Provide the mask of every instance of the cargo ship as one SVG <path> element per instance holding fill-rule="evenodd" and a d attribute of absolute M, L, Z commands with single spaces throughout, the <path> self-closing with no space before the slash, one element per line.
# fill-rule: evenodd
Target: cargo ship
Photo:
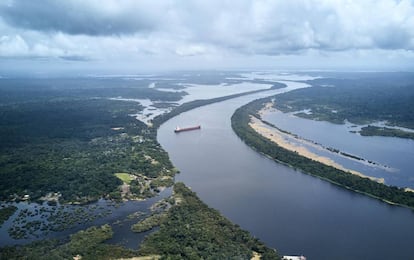
<path fill-rule="evenodd" d="M 201 129 L 201 127 L 199 124 L 198 126 L 183 128 L 181 128 L 177 126 L 175 130 L 173 131 L 176 133 L 182 132 L 184 131 L 188 131 Z"/>

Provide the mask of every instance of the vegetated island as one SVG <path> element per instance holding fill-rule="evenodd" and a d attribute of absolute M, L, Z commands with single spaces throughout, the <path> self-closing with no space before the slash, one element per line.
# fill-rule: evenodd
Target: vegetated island
<path fill-rule="evenodd" d="M 261 242 L 242 229 L 225 218 L 217 211 L 207 206 L 188 188 L 182 183 L 175 183 L 172 197 L 166 200 L 171 205 L 161 212 L 137 223 L 139 227 L 134 231 L 141 232 L 159 226 L 158 230 L 146 237 L 138 250 L 131 250 L 120 246 L 107 244 L 104 242 L 112 237 L 113 232 L 109 225 L 104 225 L 100 227 L 93 227 L 72 235 L 69 241 L 49 240 L 39 241 L 23 246 L 4 247 L 0 249 L 0 259 L 19 259 L 23 258 L 34 259 L 131 259 L 135 257 L 144 257 L 134 259 L 254 259 L 281 259 L 275 250 L 267 247 Z"/>
<path fill-rule="evenodd" d="M 343 124 L 346 120 L 354 124 L 361 125 L 372 124 L 362 128 L 360 134 L 366 136 L 384 136 L 414 139 L 414 135 L 413 131 L 404 131 L 401 127 L 414 130 L 414 101 L 414 73 L 384 73 L 380 76 L 377 74 L 363 73 L 349 78 L 321 78 L 306 82 L 314 87 L 295 90 L 287 93 L 280 94 L 274 106 L 283 112 L 292 112 L 299 117 L 322 121 L 326 121 L 337 124 Z M 385 122 L 387 127 L 375 126 L 375 122 Z M 337 77 L 345 77 L 348 75 L 344 74 Z M 301 112 L 307 109 L 307 112 Z"/>
<path fill-rule="evenodd" d="M 355 175 L 302 156 L 296 153 L 283 148 L 258 133 L 249 125 L 251 121 L 251 116 L 259 117 L 258 112 L 275 97 L 270 97 L 256 100 L 236 110 L 231 119 L 233 131 L 248 145 L 259 152 L 278 162 L 300 170 L 305 173 L 322 179 L 347 189 L 361 193 L 388 203 L 407 207 L 414 208 L 414 193 L 406 191 L 404 189 L 393 186 L 389 186 L 366 178 Z"/>
<path fill-rule="evenodd" d="M 410 132 L 404 131 L 400 129 L 396 129 L 387 127 L 382 127 L 370 125 L 364 127 L 363 126 L 359 132 L 362 136 L 376 136 L 395 137 L 411 139 L 414 139 L 414 132 Z"/>

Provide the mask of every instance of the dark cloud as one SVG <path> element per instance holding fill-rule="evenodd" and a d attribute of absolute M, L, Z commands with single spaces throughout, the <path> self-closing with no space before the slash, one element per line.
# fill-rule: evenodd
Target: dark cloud
<path fill-rule="evenodd" d="M 0 15 L 4 21 L 13 26 L 31 30 L 51 32 L 61 32 L 73 35 L 79 34 L 96 36 L 101 35 L 115 35 L 130 34 L 142 31 L 152 30 L 154 26 L 152 18 L 145 14 L 145 10 L 122 8 L 113 8 L 106 6 L 104 2 L 100 5 L 98 1 L 89 1 L 63 0 L 65 1 L 53 0 L 34 1 L 30 0 L 14 0 L 8 5 L 0 5 Z"/>
<path fill-rule="evenodd" d="M 59 56 L 60 59 L 70 61 L 91 61 L 91 59 L 89 57 L 77 55 L 69 55 L 65 56 Z"/>
<path fill-rule="evenodd" d="M 394 25 L 395 26 L 387 26 L 384 28 L 379 29 L 377 35 L 376 33 L 373 37 L 378 47 L 384 49 L 395 49 L 400 48 L 409 49 L 413 47 L 414 46 L 410 46 L 412 36 L 410 36 L 409 31 L 403 29 L 399 27 Z"/>

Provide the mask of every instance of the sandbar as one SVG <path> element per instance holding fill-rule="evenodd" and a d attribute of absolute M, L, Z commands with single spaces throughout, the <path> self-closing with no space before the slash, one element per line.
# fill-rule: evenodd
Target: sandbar
<path fill-rule="evenodd" d="M 285 140 L 283 136 L 288 134 L 282 132 L 275 128 L 269 126 L 264 123 L 259 119 L 252 116 L 249 124 L 256 132 L 270 140 L 279 146 L 283 148 L 297 153 L 302 156 L 310 159 L 338 169 L 364 178 L 369 178 L 369 179 L 380 183 L 384 183 L 384 178 L 377 178 L 365 175 L 360 172 L 354 170 L 348 169 L 338 163 L 327 157 L 317 155 L 309 150 L 302 146 L 291 143 Z M 265 107 L 268 109 L 269 107 Z"/>

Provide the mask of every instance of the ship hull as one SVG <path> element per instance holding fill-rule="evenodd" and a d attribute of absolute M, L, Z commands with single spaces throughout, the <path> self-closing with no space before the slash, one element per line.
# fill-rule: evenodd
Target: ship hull
<path fill-rule="evenodd" d="M 198 130 L 201 129 L 201 126 L 193 126 L 195 127 L 180 128 L 174 130 L 175 133 L 178 133 L 186 131 Z"/>

